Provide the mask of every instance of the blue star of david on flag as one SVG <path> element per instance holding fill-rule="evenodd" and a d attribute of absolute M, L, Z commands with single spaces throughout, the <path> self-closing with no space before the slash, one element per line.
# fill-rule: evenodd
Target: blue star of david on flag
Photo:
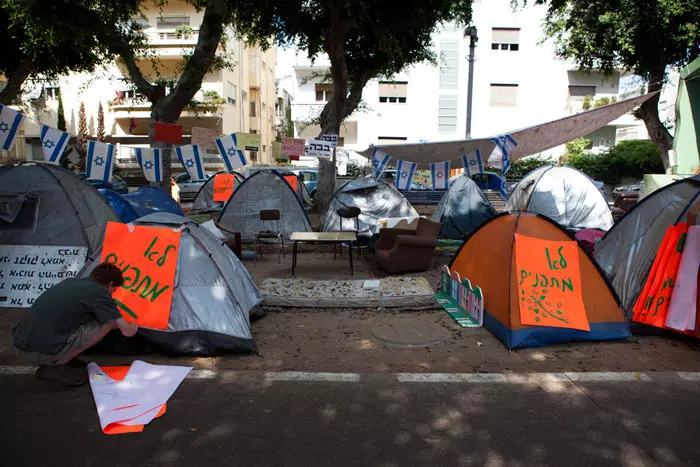
<path fill-rule="evenodd" d="M 0 131 L 3 131 L 1 132 L 6 133 L 9 129 L 9 127 L 7 123 L 5 122 L 0 122 Z"/>
<path fill-rule="evenodd" d="M 103 157 L 100 156 L 94 159 L 96 160 L 94 161 L 95 165 L 99 166 L 103 166 L 104 162 L 105 162 Z"/>
<path fill-rule="evenodd" d="M 186 165 L 188 168 L 192 168 L 195 164 L 196 163 L 192 160 L 190 159 L 186 161 Z"/>
<path fill-rule="evenodd" d="M 86 174 L 88 178 L 107 182 L 111 180 L 113 167 L 114 155 L 114 146 L 110 144 L 96 141 L 89 141 L 88 146 L 86 166 Z"/>
<path fill-rule="evenodd" d="M 24 115 L 10 108 L 0 104 L 0 149 L 9 151 L 13 148 L 18 135 L 19 135 L 22 121 L 24 119 Z"/>
<path fill-rule="evenodd" d="M 63 131 L 45 125 L 41 125 L 41 139 L 42 151 L 47 162 L 58 164 L 63 153 L 68 144 L 70 138 L 69 134 Z"/>
<path fill-rule="evenodd" d="M 145 177 L 149 182 L 162 182 L 163 178 L 161 169 L 162 163 L 162 159 L 161 150 L 157 148 L 134 148 L 139 165 L 142 169 Z"/>
<path fill-rule="evenodd" d="M 466 155 L 462 156 L 462 160 L 464 169 L 467 176 L 470 177 L 477 173 L 483 173 L 484 169 L 480 150 L 476 148 L 476 150 Z"/>
<path fill-rule="evenodd" d="M 52 140 L 48 140 L 48 138 L 44 143 L 44 147 L 48 148 L 49 149 L 53 148 L 55 145 L 55 144 Z"/>
<path fill-rule="evenodd" d="M 446 162 L 434 163 L 431 164 L 431 175 L 433 190 L 446 190 L 449 188 L 448 183 L 448 179 L 449 175 L 450 165 L 449 161 L 444 161 Z"/>
<path fill-rule="evenodd" d="M 232 172 L 233 170 L 241 168 L 248 164 L 243 149 L 238 147 L 238 136 L 234 133 L 219 137 L 215 141 L 218 150 L 225 164 L 227 171 Z"/>
<path fill-rule="evenodd" d="M 372 174 L 375 179 L 379 179 L 385 168 L 390 158 L 390 156 L 382 151 L 372 146 Z"/>
<path fill-rule="evenodd" d="M 144 168 L 149 170 L 153 168 L 154 166 L 153 162 L 149 160 L 144 163 Z"/>
<path fill-rule="evenodd" d="M 204 165 L 200 153 L 199 145 L 195 144 L 193 145 L 181 146 L 176 148 L 177 155 L 180 162 L 190 176 L 192 180 L 204 180 L 205 176 L 203 167 Z"/>
<path fill-rule="evenodd" d="M 398 161 L 397 168 L 397 173 L 396 188 L 400 190 L 410 191 L 411 187 L 411 183 L 416 170 L 416 163 L 403 161 Z"/>

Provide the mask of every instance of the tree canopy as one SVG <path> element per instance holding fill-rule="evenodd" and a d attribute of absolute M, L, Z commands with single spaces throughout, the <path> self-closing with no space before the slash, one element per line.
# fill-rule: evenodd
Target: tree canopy
<path fill-rule="evenodd" d="M 607 73 L 617 70 L 630 71 L 644 78 L 648 84 L 649 93 L 662 89 L 668 67 L 681 67 L 700 55 L 700 3 L 696 0 L 536 0 L 535 3 L 549 5 L 545 33 L 556 40 L 556 52 L 560 57 L 573 60 L 584 70 L 597 70 Z M 672 145 L 672 137 L 660 120 L 658 113 L 658 96 L 647 101 L 637 112 L 637 116 L 643 119 L 651 138 L 660 150 L 664 165 L 668 165 L 668 151 Z"/>
<path fill-rule="evenodd" d="M 97 64 L 110 60 L 109 41 L 97 25 L 104 24 L 124 24 L 138 12 L 139 0 L 80 0 L 56 2 L 29 0 L 0 0 L 0 40 L 3 44 L 3 52 L 0 58 L 0 72 L 7 78 L 7 85 L 0 93 L 0 103 L 11 103 L 18 97 L 26 80 L 31 77 L 50 79 L 69 72 L 92 71 Z M 116 33 L 136 47 L 140 44 L 127 28 L 120 28 Z"/>

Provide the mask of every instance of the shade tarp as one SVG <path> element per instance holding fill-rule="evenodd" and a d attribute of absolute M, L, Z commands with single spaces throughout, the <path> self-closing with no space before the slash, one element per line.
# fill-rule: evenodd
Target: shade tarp
<path fill-rule="evenodd" d="M 150 342 L 168 351 L 183 355 L 211 355 L 227 351 L 245 352 L 255 350 L 248 312 L 263 299 L 247 270 L 233 252 L 211 233 L 187 218 L 167 213 L 155 213 L 134 221 L 134 225 L 174 228 L 183 228 L 174 283 L 173 297 L 167 330 L 140 329 L 138 334 Z M 87 276 L 100 261 L 101 249 L 92 258 L 81 272 L 81 276 Z"/>
<path fill-rule="evenodd" d="M 635 301 L 641 292 L 665 233 L 669 227 L 687 219 L 687 213 L 700 199 L 700 175 L 680 180 L 657 191 L 645 198 L 630 211 L 611 228 L 596 247 L 595 259 L 608 276 L 620 299 L 627 318 L 631 320 Z"/>
<path fill-rule="evenodd" d="M 359 230 L 369 235 L 377 233 L 379 229 L 379 220 L 385 218 L 401 218 L 419 216 L 417 212 L 404 196 L 397 190 L 382 181 L 378 181 L 368 177 L 360 177 L 349 182 L 336 191 L 329 203 L 323 221 L 323 231 L 341 230 L 341 217 L 336 213 L 338 209 L 345 207 L 358 207 L 361 211 L 359 218 Z M 342 225 L 345 230 L 355 229 L 355 220 L 344 219 Z"/>
<path fill-rule="evenodd" d="M 23 163 L 15 165 L 7 165 L 0 167 L 0 191 L 6 200 L 25 198 L 16 214 L 10 209 L 6 220 L 0 219 L 0 244 L 22 245 L 69 246 L 87 247 L 90 255 L 102 244 L 106 226 L 109 221 L 119 221 L 117 215 L 107 202 L 89 182 L 82 180 L 74 173 L 55 165 L 46 163 Z"/>
<path fill-rule="evenodd" d="M 280 210 L 281 216 L 279 227 L 286 239 L 292 232 L 308 232 L 312 231 L 311 223 L 299 198 L 288 183 L 280 173 L 274 170 L 267 170 L 257 172 L 247 178 L 236 189 L 221 212 L 218 222 L 225 227 L 233 231 L 241 233 L 242 240 L 248 242 L 255 240 L 255 235 L 262 231 L 278 229 L 276 221 L 270 221 L 264 222 L 260 220 L 260 211 L 276 209 Z"/>
<path fill-rule="evenodd" d="M 547 216 L 568 230 L 577 231 L 585 229 L 598 229 L 606 231 L 612 227 L 614 220 L 604 195 L 588 176 L 577 170 L 569 167 L 560 167 L 544 166 L 534 170 L 524 177 L 514 188 L 506 204 L 506 211 L 527 211 Z"/>
<path fill-rule="evenodd" d="M 497 213 L 493 207 L 473 180 L 467 176 L 459 175 L 452 182 L 450 189 L 446 192 L 432 216 L 432 220 L 441 224 L 440 237 L 456 240 L 461 240 L 466 235 L 471 233 L 485 222 L 495 217 Z"/>
<path fill-rule="evenodd" d="M 511 161 L 513 161 L 548 150 L 589 134 L 601 128 L 642 104 L 657 93 L 650 93 L 643 96 L 629 99 L 560 119 L 526 128 L 508 132 L 519 144 L 509 155 Z M 379 145 L 375 147 L 389 154 L 393 159 L 416 163 L 425 166 L 435 162 L 450 161 L 452 167 L 462 167 L 462 156 L 479 149 L 484 156 L 492 154 L 496 144 L 492 140 L 493 137 L 455 141 L 393 145 Z M 495 156 L 488 159 L 488 167 L 502 167 L 500 158 Z M 368 148 L 360 153 L 367 158 L 372 158 L 372 149 Z"/>

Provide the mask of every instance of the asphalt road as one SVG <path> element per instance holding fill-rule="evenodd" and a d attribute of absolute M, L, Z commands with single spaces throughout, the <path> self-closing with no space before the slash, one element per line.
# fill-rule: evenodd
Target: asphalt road
<path fill-rule="evenodd" d="M 694 465 L 700 462 L 700 390 L 698 374 L 681 376 L 675 373 L 596 375 L 582 381 L 559 374 L 543 376 L 524 375 L 466 376 L 467 382 L 407 382 L 392 374 L 347 375 L 343 381 L 286 381 L 286 373 L 224 372 L 210 379 L 187 379 L 168 403 L 168 414 L 146 426 L 144 433 L 112 436 L 101 434 L 89 387 L 59 390 L 27 375 L 0 375 L 0 431 L 2 466 L 207 466 L 381 466 L 542 466 Z M 459 375 L 438 378 L 461 379 Z"/>

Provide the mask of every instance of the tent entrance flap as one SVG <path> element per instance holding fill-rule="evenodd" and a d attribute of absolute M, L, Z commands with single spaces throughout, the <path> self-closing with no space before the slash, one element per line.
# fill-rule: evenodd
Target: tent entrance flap
<path fill-rule="evenodd" d="M 12 224 L 15 226 L 19 224 L 27 224 L 27 221 L 30 221 L 29 225 L 33 224 L 34 217 L 33 213 L 35 212 L 38 198 L 35 194 L 20 194 L 0 193 L 0 226 L 4 227 L 4 224 Z"/>

